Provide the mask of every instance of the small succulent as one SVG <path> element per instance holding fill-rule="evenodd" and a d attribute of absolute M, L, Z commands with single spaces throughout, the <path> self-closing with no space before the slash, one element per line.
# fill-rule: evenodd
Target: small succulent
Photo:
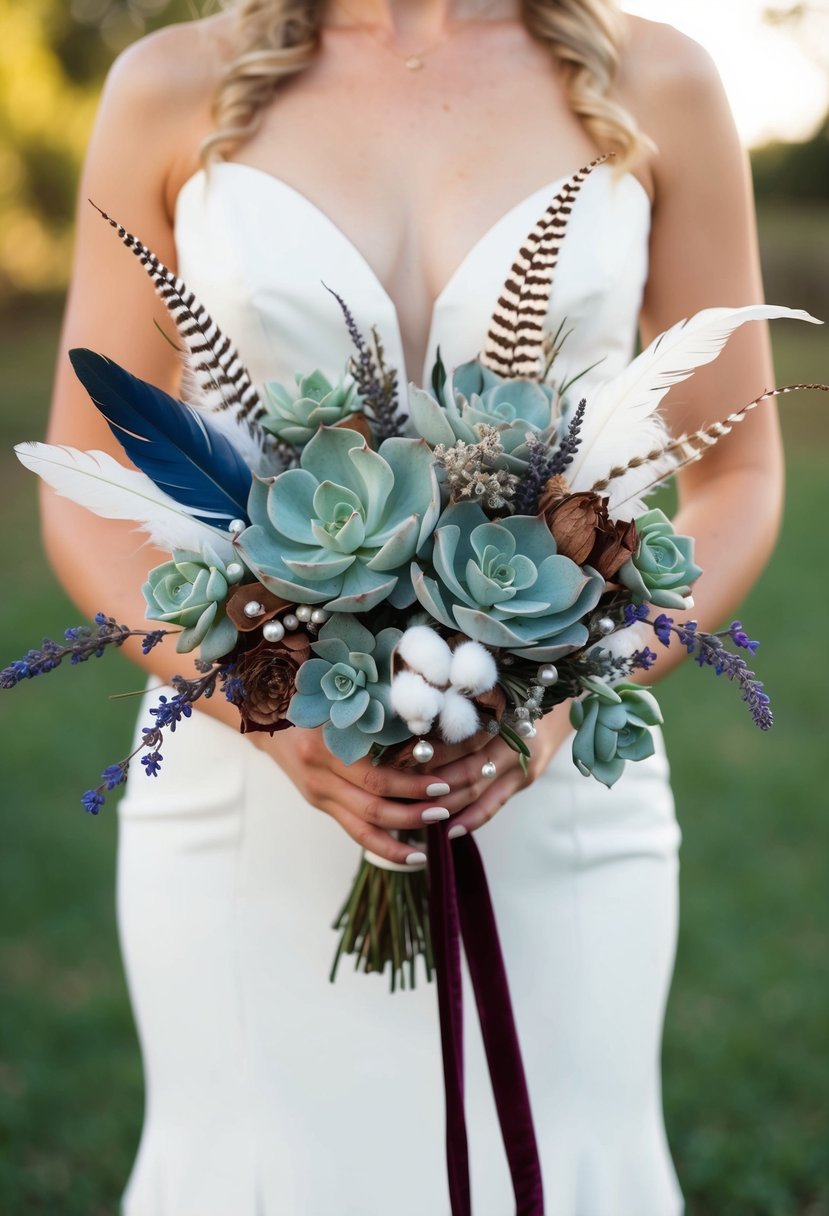
<path fill-rule="evenodd" d="M 334 425 L 361 409 L 362 403 L 355 384 L 344 379 L 333 385 L 319 369 L 306 376 L 296 372 L 296 387 L 292 389 L 275 380 L 264 385 L 264 403 L 267 413 L 259 420 L 262 427 L 295 448 L 303 448 L 313 437 L 320 425 Z"/>
<path fill-rule="evenodd" d="M 647 602 L 664 608 L 683 609 L 688 607 L 687 598 L 691 592 L 691 585 L 703 572 L 693 561 L 694 538 L 675 534 L 671 522 L 660 509 L 652 509 L 635 521 L 639 542 L 636 552 L 621 566 L 615 578 L 633 592 L 633 602 L 637 604 Z"/>
<path fill-rule="evenodd" d="M 387 628 L 375 636 L 350 615 L 336 614 L 326 623 L 312 647 L 315 657 L 310 658 L 300 667 L 296 681 L 296 691 L 290 702 L 287 718 L 297 726 L 307 728 L 323 727 L 323 737 L 330 751 L 345 763 L 350 764 L 367 754 L 373 744 L 389 745 L 403 741 L 410 735 L 405 723 L 393 713 L 390 703 L 391 656 L 401 636 L 401 630 Z"/>
<path fill-rule="evenodd" d="M 502 647 L 516 654 L 542 662 L 553 661 L 586 644 L 589 632 L 581 620 L 597 603 L 605 587 L 605 580 L 589 567 L 581 567 L 559 553 L 545 522 L 539 517 L 517 516 L 490 522 L 479 505 L 463 503 L 446 508 L 435 531 L 432 565 L 436 578 L 431 577 L 415 562 L 412 566 L 412 578 L 416 596 L 424 608 L 440 623 L 488 646 Z"/>
<path fill-rule="evenodd" d="M 620 778 L 626 761 L 643 760 L 654 753 L 653 736 L 648 728 L 662 723 L 663 719 L 658 703 L 651 693 L 637 684 L 622 682 L 612 687 L 594 677 L 584 681 L 589 690 L 586 696 L 573 702 L 570 712 L 570 721 L 577 731 L 572 746 L 573 761 L 583 776 L 591 775 L 609 788 Z"/>
<path fill-rule="evenodd" d="M 199 646 L 201 657 L 210 663 L 230 652 L 237 641 L 237 630 L 225 614 L 224 605 L 231 586 L 240 582 L 246 572 L 240 563 L 225 564 L 208 545 L 199 553 L 187 550 L 174 550 L 172 560 L 152 569 L 142 589 L 147 605 L 146 618 L 181 625 L 182 631 L 177 638 L 177 652 L 189 652 Z"/>
<path fill-rule="evenodd" d="M 482 425 L 496 428 L 504 451 L 498 458 L 498 467 L 520 474 L 526 467 L 530 455 L 526 437 L 529 432 L 545 443 L 552 437 L 554 430 L 553 404 L 555 392 L 549 385 L 525 379 L 504 379 L 475 360 L 459 366 L 443 383 L 437 398 L 420 388 L 410 388 L 410 413 L 415 430 L 433 447 L 440 444 L 450 447 L 458 440 L 471 444 L 478 442 L 479 435 L 475 428 Z"/>
<path fill-rule="evenodd" d="M 389 438 L 374 452 L 359 434 L 347 429 L 322 427 L 303 450 L 299 468 L 286 471 L 269 482 L 255 479 L 248 508 L 252 523 L 235 541 L 249 568 L 269 590 L 293 603 L 322 604 L 331 612 L 366 612 L 387 599 L 396 607 L 406 607 L 414 601 L 408 570 L 411 561 L 431 533 L 441 508 L 434 460 L 426 444 L 415 439 Z"/>

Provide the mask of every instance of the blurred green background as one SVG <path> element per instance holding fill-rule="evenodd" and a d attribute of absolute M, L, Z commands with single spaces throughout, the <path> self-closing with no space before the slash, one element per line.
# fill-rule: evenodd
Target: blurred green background
<path fill-rule="evenodd" d="M 751 635 L 764 640 L 756 663 L 772 694 L 778 724 L 769 736 L 755 731 L 735 689 L 717 684 L 712 673 L 688 667 L 660 687 L 682 830 L 680 943 L 663 1044 L 664 1100 L 669 1140 L 691 1216 L 826 1216 L 829 1211 L 829 1018 L 826 789 L 825 637 L 826 545 L 821 523 L 829 510 L 827 400 L 815 394 L 789 397 L 782 406 L 789 475 L 786 524 L 775 558 L 740 613 Z M 137 1147 L 143 1098 L 140 1063 L 117 947 L 114 906 L 116 819 L 112 802 L 96 821 L 85 815 L 77 799 L 106 764 L 124 755 L 133 723 L 133 702 L 107 703 L 107 696 L 142 684 L 135 670 L 116 656 L 3 694 L 0 706 L 2 781 L 0 893 L 0 1212 L 84 1216 L 114 1213 Z M 7 578 L 0 595 L 0 666 L 78 618 L 44 563 L 38 535 L 35 480 L 12 459 L 13 442 L 43 436 L 69 255 L 76 174 L 104 73 L 116 49 L 155 25 L 191 15 L 190 5 L 156 0 L 31 0 L 26 4 L 0 0 L 0 394 L 0 545 Z M 810 142 L 762 149 L 753 155 L 768 298 L 829 318 L 829 129 L 826 122 Z M 829 379 L 829 345 L 820 330 L 781 321 L 775 328 L 777 382 Z"/>

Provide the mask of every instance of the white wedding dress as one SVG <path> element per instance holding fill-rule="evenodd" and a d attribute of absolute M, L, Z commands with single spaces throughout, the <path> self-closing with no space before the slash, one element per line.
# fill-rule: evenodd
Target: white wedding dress
<path fill-rule="evenodd" d="M 358 848 L 333 820 L 308 805 L 277 766 L 239 733 L 198 712 L 165 741 L 162 774 L 149 780 L 138 765 L 120 805 L 117 899 L 121 944 L 145 1067 L 146 1113 L 141 1144 L 122 1204 L 122 1216 L 448 1216 L 441 1059 L 435 986 L 389 995 L 387 979 L 354 973 L 346 959 L 333 986 L 327 980 L 337 937 L 330 926 L 358 866 Z M 548 1216 L 677 1216 L 684 1208 L 664 1132 L 660 1077 L 661 1030 L 676 948 L 679 840 L 662 739 L 653 758 L 630 766 L 612 791 L 576 773 L 565 745 L 545 774 L 478 833 L 502 940 L 535 1120 Z M 391 363 L 406 381 L 396 309 L 364 257 L 320 210 L 289 185 L 249 166 L 225 162 L 188 180 L 176 203 L 179 273 L 235 343 L 256 383 L 276 377 L 290 383 L 296 369 L 339 375 L 351 350 L 338 305 L 321 280 L 343 295 L 363 332 L 376 323 Z M 561 357 L 564 372 L 605 360 L 583 383 L 583 392 L 630 359 L 647 265 L 650 206 L 640 182 L 601 166 L 586 182 L 576 203 L 556 275 L 548 321 L 573 329 Z M 425 367 L 407 370 L 426 384 L 437 344 L 448 366 L 479 352 L 496 297 L 520 243 L 564 179 L 544 186 L 503 215 L 466 256 L 435 303 Z M 467 1108 L 474 1216 L 508 1216 L 514 1205 L 469 985 L 466 1000 Z M 143 701 L 137 727 L 147 725 L 160 688 Z"/>

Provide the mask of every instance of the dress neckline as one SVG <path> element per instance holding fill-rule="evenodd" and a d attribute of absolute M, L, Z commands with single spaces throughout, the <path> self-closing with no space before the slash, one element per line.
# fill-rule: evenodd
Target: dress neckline
<path fill-rule="evenodd" d="M 249 174 L 269 189 L 284 192 L 296 202 L 306 207 L 317 223 L 326 228 L 334 240 L 341 243 L 360 267 L 384 306 L 390 322 L 396 331 L 396 338 L 401 355 L 405 348 L 396 304 L 367 258 L 339 225 L 317 204 L 301 191 L 283 179 L 255 166 L 239 161 L 226 160 L 212 163 L 210 173 L 233 171 Z M 502 229 L 509 226 L 513 218 L 537 202 L 540 216 L 544 204 L 572 175 L 572 171 L 545 183 L 512 205 L 483 232 L 461 258 L 432 303 L 423 367 L 419 384 L 426 384 L 430 374 L 429 357 L 440 311 L 463 278 L 465 271 Z M 179 225 L 181 205 L 197 185 L 210 185 L 206 169 L 200 168 L 184 181 L 176 196 L 174 205 L 175 227 Z M 631 171 L 626 171 L 619 180 L 632 182 L 650 217 L 652 205 L 650 197 L 641 181 Z M 582 186 L 582 193 L 603 173 L 612 172 L 612 166 L 606 162 L 596 167 Z M 401 366 L 402 383 L 407 383 L 406 368 Z M 527 232 L 538 217 L 533 213 Z M 516 245 L 526 233 L 522 232 L 516 239 Z"/>

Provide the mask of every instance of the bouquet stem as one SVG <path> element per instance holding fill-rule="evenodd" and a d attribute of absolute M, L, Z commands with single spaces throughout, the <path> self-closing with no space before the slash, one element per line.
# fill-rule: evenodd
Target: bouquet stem
<path fill-rule="evenodd" d="M 341 932 L 330 975 L 333 983 L 342 955 L 354 955 L 356 971 L 382 973 L 390 963 L 390 990 L 415 988 L 418 956 L 423 957 L 427 981 L 431 981 L 434 967 L 429 920 L 427 871 L 401 872 L 380 868 L 364 853 L 350 892 L 332 926 Z"/>

